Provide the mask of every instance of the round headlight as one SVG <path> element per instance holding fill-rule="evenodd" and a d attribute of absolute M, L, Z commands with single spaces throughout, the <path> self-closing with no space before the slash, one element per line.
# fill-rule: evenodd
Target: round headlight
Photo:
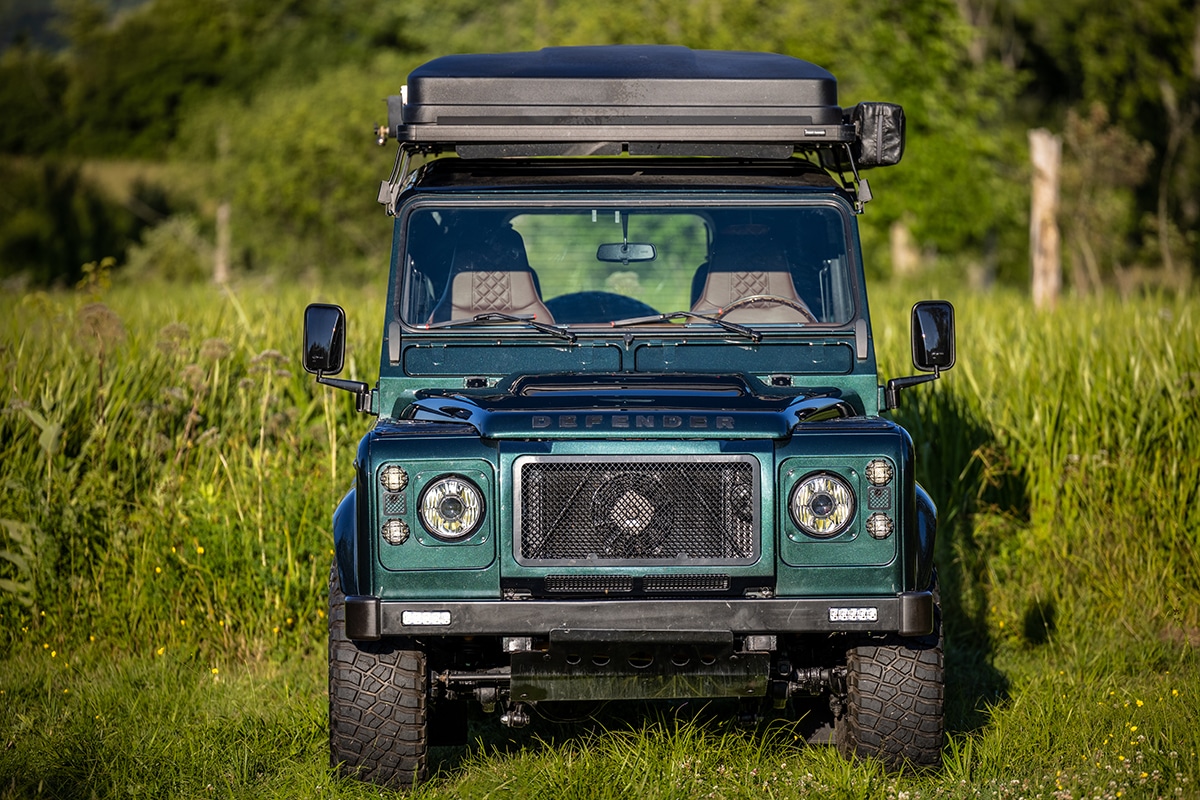
<path fill-rule="evenodd" d="M 853 492 L 845 481 L 834 475 L 819 473 L 807 477 L 795 486 L 791 495 L 789 506 L 792 519 L 801 530 L 813 536 L 830 537 L 841 533 L 849 524 L 854 514 L 855 500 Z"/>
<path fill-rule="evenodd" d="M 460 476 L 446 476 L 429 484 L 422 493 L 419 513 L 422 524 L 434 535 L 446 539 L 460 539 L 469 535 L 478 527 L 483 515 L 483 499 L 479 490 L 470 482 Z"/>

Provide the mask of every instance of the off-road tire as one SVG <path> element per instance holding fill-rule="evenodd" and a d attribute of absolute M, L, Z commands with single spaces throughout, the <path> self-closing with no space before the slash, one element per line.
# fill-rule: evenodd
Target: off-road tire
<path fill-rule="evenodd" d="M 330 576 L 329 627 L 329 724 L 331 764 L 346 775 L 377 784 L 395 787 L 410 786 L 426 778 L 428 734 L 426 653 L 419 649 L 403 649 L 387 642 L 358 642 L 347 639 L 345 632 L 345 600 L 335 564 Z"/>
<path fill-rule="evenodd" d="M 940 610 L 935 612 L 935 629 L 929 636 L 916 638 L 893 636 L 852 647 L 847 654 L 846 690 L 844 712 L 836 727 L 835 738 L 840 751 L 847 756 L 878 758 L 891 770 L 906 767 L 941 768 L 944 733 L 944 662 Z"/>

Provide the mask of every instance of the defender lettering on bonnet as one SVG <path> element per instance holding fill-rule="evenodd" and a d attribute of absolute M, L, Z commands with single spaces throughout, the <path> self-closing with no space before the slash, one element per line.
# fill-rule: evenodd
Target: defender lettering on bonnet
<path fill-rule="evenodd" d="M 375 416 L 358 445 L 353 486 L 334 512 L 329 617 L 330 759 L 348 774 L 385 784 L 411 785 L 427 778 L 429 747 L 467 742 L 465 703 L 477 703 L 513 728 L 562 701 L 737 699 L 740 715 L 802 717 L 846 754 L 879 758 L 892 768 L 939 765 L 943 735 L 943 656 L 933 552 L 937 520 L 933 501 L 915 481 L 913 441 L 887 414 L 905 387 L 934 379 L 955 363 L 954 313 L 948 302 L 918 302 L 910 319 L 915 374 L 879 382 L 857 224 L 870 192 L 862 170 L 897 164 L 904 151 L 904 111 L 886 102 L 838 106 L 836 78 L 818 66 L 789 56 L 654 46 L 604 46 L 437 58 L 417 68 L 389 105 L 379 142 L 399 141 L 395 166 L 377 193 L 393 220 L 394 243 L 376 384 L 335 378 L 345 364 L 346 314 L 339 306 L 313 304 L 305 316 L 304 364 L 318 382 L 354 392 L 359 410 Z"/>

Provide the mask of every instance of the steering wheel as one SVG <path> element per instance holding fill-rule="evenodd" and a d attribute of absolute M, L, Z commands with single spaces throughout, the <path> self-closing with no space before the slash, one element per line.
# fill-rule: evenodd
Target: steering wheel
<path fill-rule="evenodd" d="M 786 306 L 800 312 L 807 320 L 815 323 L 819 321 L 812 312 L 802 304 L 793 299 L 782 296 L 769 294 L 758 294 L 739 298 L 721 309 L 717 314 L 717 318 L 722 318 L 729 312 L 745 306 L 760 302 L 764 302 Z"/>
<path fill-rule="evenodd" d="M 658 314 L 657 310 L 645 303 L 623 295 L 601 291 L 586 291 L 558 296 L 547 300 L 545 304 L 556 322 L 562 324 L 605 324 L 611 321 L 634 317 L 651 316 Z"/>

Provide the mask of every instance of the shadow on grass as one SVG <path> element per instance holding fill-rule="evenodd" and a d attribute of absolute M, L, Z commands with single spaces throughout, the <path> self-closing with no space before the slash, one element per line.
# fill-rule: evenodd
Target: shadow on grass
<path fill-rule="evenodd" d="M 486 714 L 478 704 L 470 704 L 467 746 L 430 748 L 430 773 L 451 780 L 480 756 L 514 756 L 519 753 L 537 753 L 555 751 L 609 734 L 634 733 L 655 729 L 670 730 L 687 727 L 715 737 L 724 736 L 734 731 L 766 741 L 768 729 L 795 731 L 786 738 L 806 747 L 805 719 L 777 717 L 749 720 L 745 713 L 758 708 L 758 703 L 744 703 L 736 699 L 693 699 L 669 701 L 624 701 L 562 702 L 539 706 L 532 712 L 530 724 L 526 728 L 512 729 L 501 726 L 497 713 Z"/>
<path fill-rule="evenodd" d="M 946 642 L 946 726 L 948 734 L 977 731 L 989 723 L 988 709 L 1008 698 L 1009 681 L 994 665 L 996 646 L 988 615 L 993 604 L 988 565 L 1001 543 L 1029 516 L 1030 502 L 1025 474 L 1006 453 L 990 423 L 970 400 L 951 387 L 937 386 L 924 393 L 912 393 L 893 415 L 911 434 L 916 452 L 918 479 L 939 505 L 939 529 L 935 552 L 940 584 Z M 1036 623 L 1045 622 L 1038 636 L 1028 636 L 1030 643 L 1046 642 L 1053 623 L 1053 609 L 1042 609 L 1050 615 L 1027 620 L 1027 628 L 1037 634 Z"/>

